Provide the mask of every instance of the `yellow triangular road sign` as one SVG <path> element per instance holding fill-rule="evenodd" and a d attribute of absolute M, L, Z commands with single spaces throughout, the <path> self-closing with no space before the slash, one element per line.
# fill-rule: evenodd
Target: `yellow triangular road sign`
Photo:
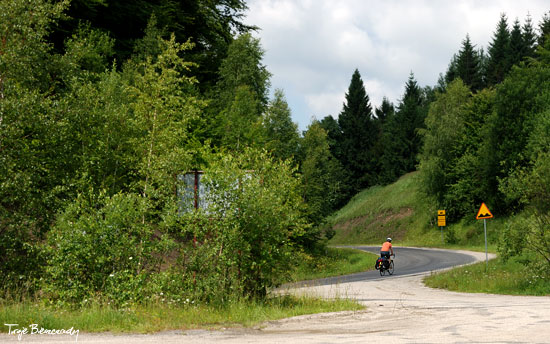
<path fill-rule="evenodd" d="M 493 218 L 493 216 L 492 214 L 485 203 L 482 203 L 482 204 L 479 209 L 477 214 L 476 219 L 484 219 Z"/>

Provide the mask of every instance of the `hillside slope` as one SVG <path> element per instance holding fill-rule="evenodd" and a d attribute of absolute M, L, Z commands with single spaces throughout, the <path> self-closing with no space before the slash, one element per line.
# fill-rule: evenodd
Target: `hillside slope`
<path fill-rule="evenodd" d="M 335 233 L 334 237 L 330 240 L 329 244 L 381 244 L 388 236 L 393 238 L 396 245 L 443 247 L 457 246 L 462 247 L 480 248 L 484 247 L 483 226 L 482 221 L 475 221 L 475 213 L 469 218 L 443 228 L 444 239 L 442 242 L 442 233 L 437 224 L 437 210 L 419 190 L 419 172 L 413 172 L 403 176 L 395 183 L 385 186 L 375 186 L 364 190 L 351 199 L 348 204 L 327 219 L 327 227 L 332 228 Z M 502 226 L 505 219 L 492 220 L 488 225 L 489 246 L 494 249 L 497 241 L 498 229 Z"/>

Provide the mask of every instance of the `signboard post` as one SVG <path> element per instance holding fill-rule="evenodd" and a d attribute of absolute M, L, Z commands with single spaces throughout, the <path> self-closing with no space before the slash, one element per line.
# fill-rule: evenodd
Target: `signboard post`
<path fill-rule="evenodd" d="M 442 244 L 444 244 L 444 240 L 443 229 L 446 225 L 446 220 L 445 216 L 446 212 L 445 210 L 438 210 L 438 226 L 440 227 L 441 233 Z"/>
<path fill-rule="evenodd" d="M 484 202 L 482 204 L 479 209 L 477 214 L 476 219 L 483 219 L 484 221 L 484 229 L 485 243 L 486 263 L 486 271 L 488 271 L 488 257 L 487 240 L 486 219 L 494 217 Z"/>

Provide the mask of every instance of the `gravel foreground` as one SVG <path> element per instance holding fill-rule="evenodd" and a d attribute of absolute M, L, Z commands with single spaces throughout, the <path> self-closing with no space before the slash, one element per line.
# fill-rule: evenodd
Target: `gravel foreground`
<path fill-rule="evenodd" d="M 94 334 L 80 333 L 76 342 L 75 336 L 63 335 L 26 335 L 19 341 L 17 337 L 4 334 L 0 335 L 0 343 L 126 343 L 130 344 L 149 343 L 261 343 L 427 343 L 550 343 L 550 297 L 510 296 L 502 295 L 457 293 L 425 287 L 422 283 L 423 273 L 412 276 L 392 276 L 382 280 L 353 282 L 322 286 L 312 286 L 289 290 L 288 292 L 327 297 L 343 297 L 352 298 L 368 307 L 364 311 L 329 313 L 303 316 L 268 322 L 254 328 L 239 328 L 215 330 L 170 331 L 146 335 L 134 334 L 116 335 L 108 333 Z M 474 256 L 478 260 L 485 260 L 485 253 L 459 251 Z M 395 261 L 399 267 L 399 256 Z"/>

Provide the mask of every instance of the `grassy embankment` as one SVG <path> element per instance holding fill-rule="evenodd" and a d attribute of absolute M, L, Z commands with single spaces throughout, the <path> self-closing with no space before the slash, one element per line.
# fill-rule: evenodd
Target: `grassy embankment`
<path fill-rule="evenodd" d="M 373 254 L 358 250 L 353 249 L 328 247 L 322 254 L 318 254 L 314 257 L 307 255 L 303 255 L 297 268 L 292 274 L 290 280 L 293 281 L 301 281 L 348 274 L 374 269 L 374 266 L 377 256 Z"/>
<path fill-rule="evenodd" d="M 172 307 L 165 305 L 136 306 L 126 309 L 116 309 L 106 306 L 94 306 L 80 310 L 57 309 L 45 307 L 36 302 L 0 303 L 0 323 L 19 324 L 23 327 L 38 323 L 40 327 L 51 329 L 67 329 L 72 327 L 82 332 L 134 332 L 145 333 L 178 329 L 183 330 L 201 328 L 217 328 L 229 326 L 252 326 L 268 320 L 273 320 L 305 314 L 361 309 L 364 307 L 353 301 L 344 299 L 330 300 L 331 301 L 308 297 L 281 296 L 272 298 L 263 302 L 241 302 L 231 303 L 223 307 L 216 307 L 205 305 L 196 305 L 185 307 Z M 7 332 L 8 327 L 2 327 L 1 332 Z"/>
<path fill-rule="evenodd" d="M 264 301 L 245 301 L 229 303 L 223 306 L 205 305 L 189 305 L 185 307 L 178 307 L 164 304 L 136 305 L 123 309 L 116 309 L 107 305 L 96 305 L 76 310 L 47 307 L 38 300 L 0 301 L 0 323 L 20 324 L 24 326 L 35 324 L 48 329 L 74 328 L 84 332 L 138 332 L 143 333 L 177 329 L 215 328 L 231 326 L 252 326 L 268 320 L 275 320 L 299 315 L 350 310 L 359 310 L 365 308 L 354 301 L 343 298 L 326 300 L 310 296 L 275 295 Z M 291 276 L 291 281 L 306 280 L 367 270 L 374 265 L 375 256 L 364 252 L 350 249 L 342 249 L 328 248 L 324 255 L 315 258 L 304 255 L 301 263 Z M 0 327 L 0 332 L 7 332 L 9 327 Z"/>
<path fill-rule="evenodd" d="M 329 226 L 335 230 L 335 234 L 329 244 L 361 244 L 380 245 L 390 235 L 397 250 L 401 246 L 431 247 L 485 251 L 483 221 L 475 220 L 475 213 L 469 218 L 443 228 L 444 238 L 443 243 L 440 229 L 437 225 L 437 209 L 429 205 L 427 199 L 421 195 L 419 188 L 418 173 L 414 172 L 404 176 L 394 183 L 384 187 L 376 186 L 363 191 L 357 195 L 344 207 L 328 220 Z M 525 263 L 525 257 L 519 257 L 505 262 L 498 259 L 491 261 L 487 273 L 485 269 L 485 262 L 428 277 L 425 282 L 430 286 L 460 291 L 511 294 L 538 295 L 550 295 L 550 282 L 535 268 Z M 501 229 L 509 219 L 495 214 L 495 218 L 487 220 L 488 252 L 496 252 Z"/>

